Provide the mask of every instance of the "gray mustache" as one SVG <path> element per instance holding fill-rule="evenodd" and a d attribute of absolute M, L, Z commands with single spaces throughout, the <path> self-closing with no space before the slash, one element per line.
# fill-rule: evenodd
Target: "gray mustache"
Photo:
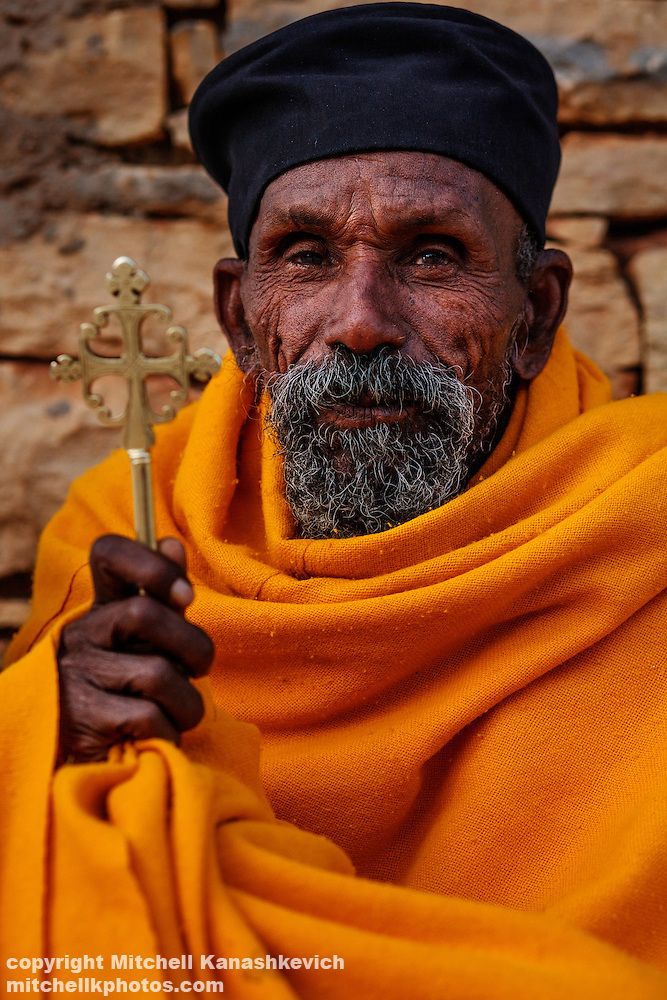
<path fill-rule="evenodd" d="M 308 362 L 290 367 L 286 373 L 269 376 L 266 384 L 274 405 L 279 407 L 291 397 L 307 408 L 311 417 L 320 410 L 338 404 L 372 406 L 394 406 L 415 405 L 426 412 L 451 410 L 453 395 L 459 404 L 463 396 L 471 397 L 473 392 L 463 385 L 457 375 L 457 370 L 441 363 L 417 362 L 385 347 L 367 355 L 359 355 L 338 344 L 331 356 L 322 362 Z"/>

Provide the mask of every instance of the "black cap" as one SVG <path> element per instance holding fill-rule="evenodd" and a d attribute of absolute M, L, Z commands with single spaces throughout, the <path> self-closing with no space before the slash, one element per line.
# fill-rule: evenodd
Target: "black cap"
<path fill-rule="evenodd" d="M 203 79 L 190 104 L 190 130 L 194 149 L 207 171 L 228 192 L 230 226 L 238 256 L 247 257 L 250 232 L 264 191 L 272 180 L 297 165 L 325 158 L 375 150 L 412 150 L 443 154 L 476 169 L 493 181 L 511 200 L 539 237 L 544 238 L 547 211 L 561 158 L 557 125 L 557 91 L 552 69 L 537 49 L 523 37 L 492 20 L 462 9 L 432 4 L 392 2 L 356 6 L 326 11 L 295 22 L 243 48 L 222 61 Z"/>

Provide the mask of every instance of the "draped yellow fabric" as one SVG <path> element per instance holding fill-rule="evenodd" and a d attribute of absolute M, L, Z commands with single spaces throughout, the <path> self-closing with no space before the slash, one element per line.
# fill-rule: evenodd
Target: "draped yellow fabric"
<path fill-rule="evenodd" d="M 210 678 L 202 682 L 207 716 L 178 749 L 156 740 L 116 749 L 105 764 L 65 766 L 53 776 L 57 726 L 56 642 L 63 623 L 87 609 L 91 595 L 87 555 L 92 540 L 105 531 L 132 534 L 127 458 L 120 452 L 80 479 L 42 537 L 32 616 L 12 646 L 13 664 L 0 675 L 0 744 L 4 791 L 0 812 L 0 977 L 22 978 L 6 964 L 18 956 L 99 956 L 106 971 L 80 974 L 104 978 L 145 976 L 144 993 L 161 983 L 223 982 L 225 997 L 381 998 L 655 1000 L 667 998 L 667 751 L 666 537 L 667 396 L 652 396 L 610 404 L 605 380 L 560 334 L 545 372 L 520 392 L 504 437 L 468 490 L 446 506 L 377 536 L 310 542 L 297 538 L 281 489 L 281 468 L 243 379 L 230 358 L 199 401 L 160 432 L 155 452 L 158 534 L 179 536 L 186 545 L 196 598 L 187 615 L 212 635 L 218 652 Z M 339 956 L 345 967 L 215 971 L 197 964 L 208 954 L 238 958 Z M 194 956 L 194 969 L 108 972 L 113 954 Z"/>

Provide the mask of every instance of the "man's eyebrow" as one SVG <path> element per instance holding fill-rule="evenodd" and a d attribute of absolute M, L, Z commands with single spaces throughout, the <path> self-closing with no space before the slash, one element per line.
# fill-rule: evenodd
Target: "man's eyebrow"
<path fill-rule="evenodd" d="M 446 228 L 454 224 L 475 224 L 469 211 L 462 207 L 451 205 L 444 205 L 437 208 L 426 208 L 408 216 L 398 214 L 388 222 L 391 228 L 401 231 L 410 231 L 441 227 Z M 335 211 L 322 208 L 315 210 L 307 206 L 292 205 L 278 208 L 272 213 L 271 223 L 276 226 L 290 225 L 300 229 L 316 231 L 329 227 L 335 227 L 337 221 Z"/>
<path fill-rule="evenodd" d="M 333 221 L 331 216 L 327 211 L 319 212 L 314 212 L 307 209 L 297 208 L 292 208 L 289 212 L 290 219 L 297 225 L 303 227 L 315 227 Z"/>
<path fill-rule="evenodd" d="M 393 223 L 399 228 L 411 229 L 445 227 L 457 222 L 470 223 L 473 219 L 468 211 L 454 206 L 447 206 L 439 209 L 427 209 L 407 217 L 398 217 Z"/>
<path fill-rule="evenodd" d="M 319 229 L 333 222 L 333 216 L 329 213 L 325 211 L 314 211 L 306 207 L 292 206 L 291 207 L 279 208 L 272 212 L 271 222 L 276 225 L 284 225 L 289 224 L 304 229 Z"/>

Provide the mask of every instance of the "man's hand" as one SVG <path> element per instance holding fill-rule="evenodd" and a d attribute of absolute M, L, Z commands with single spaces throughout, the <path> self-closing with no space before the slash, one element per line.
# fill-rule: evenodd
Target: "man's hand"
<path fill-rule="evenodd" d="M 64 628 L 58 656 L 60 685 L 60 760 L 102 760 L 113 745 L 125 739 L 159 737 L 178 743 L 180 733 L 195 726 L 203 717 L 203 702 L 189 678 L 204 675 L 211 663 L 214 651 L 212 642 L 202 630 L 185 620 L 183 612 L 194 596 L 185 572 L 185 555 L 180 542 L 172 538 L 162 539 L 157 553 L 134 541 L 120 536 L 106 535 L 97 540 L 91 550 L 90 562 L 96 598 L 90 612 Z"/>

